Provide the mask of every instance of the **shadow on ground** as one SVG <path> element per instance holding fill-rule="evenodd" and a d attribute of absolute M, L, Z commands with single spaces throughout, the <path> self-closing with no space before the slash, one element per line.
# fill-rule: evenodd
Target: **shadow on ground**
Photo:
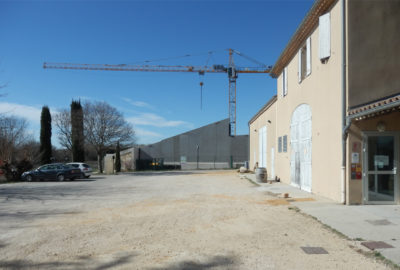
<path fill-rule="evenodd" d="M 45 218 L 50 216 L 65 215 L 79 214 L 83 212 L 77 211 L 59 211 L 55 210 L 53 211 L 28 211 L 8 212 L 0 212 L 0 220 L 6 221 L 4 220 L 9 219 L 18 219 L 26 221 L 38 218 Z M 0 246 L 1 248 L 1 243 Z"/>
<path fill-rule="evenodd" d="M 144 171 L 140 172 L 122 173 L 121 174 L 125 175 L 129 175 L 136 176 L 134 175 L 141 176 L 174 176 L 185 175 L 202 174 L 202 172 L 200 171 L 194 171 L 196 172 L 190 171 Z"/>
<path fill-rule="evenodd" d="M 28 201 L 60 200 L 77 199 L 75 198 L 82 195 L 91 196 L 89 195 L 100 196 L 109 192 L 104 188 L 91 185 L 94 184 L 98 178 L 91 180 L 83 180 L 81 181 L 77 180 L 69 182 L 37 182 L 25 183 L 4 187 L 0 187 L 0 202 L 4 199 L 4 202 L 15 199 L 17 200 Z"/>
<path fill-rule="evenodd" d="M 99 270 L 112 269 L 118 266 L 121 266 L 128 263 L 132 263 L 135 254 L 120 256 L 108 262 L 101 262 L 95 259 L 88 257 L 80 257 L 75 261 L 58 261 L 40 262 L 36 262 L 25 260 L 0 261 L 0 268 L 9 270 L 30 269 L 46 269 L 63 270 L 88 269 Z"/>
<path fill-rule="evenodd" d="M 231 256 L 214 256 L 209 259 L 203 262 L 198 262 L 190 260 L 188 260 L 174 264 L 172 264 L 160 267 L 154 268 L 149 268 L 152 270 L 162 270 L 160 269 L 167 270 L 195 270 L 212 269 L 218 267 L 224 269 L 234 269 L 237 264 L 237 261 L 235 257 Z"/>
<path fill-rule="evenodd" d="M 5 243 L 0 241 L 0 249 L 5 248 L 8 244 Z"/>

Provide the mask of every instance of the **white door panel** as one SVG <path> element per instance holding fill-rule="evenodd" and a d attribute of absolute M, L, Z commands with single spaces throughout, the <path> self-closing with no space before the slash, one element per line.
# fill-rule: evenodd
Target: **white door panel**
<path fill-rule="evenodd" d="M 296 186 L 297 186 L 306 191 L 311 191 L 312 183 L 312 165 L 311 161 L 312 157 L 312 128 L 311 111 L 310 106 L 306 104 L 303 104 L 298 106 L 292 114 L 290 138 L 291 146 L 291 183 Z"/>
<path fill-rule="evenodd" d="M 265 126 L 259 129 L 259 167 L 262 167 L 267 168 L 267 127 Z"/>

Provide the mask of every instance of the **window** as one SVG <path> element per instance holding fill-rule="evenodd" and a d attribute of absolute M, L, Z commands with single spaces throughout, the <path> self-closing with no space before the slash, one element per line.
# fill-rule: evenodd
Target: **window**
<path fill-rule="evenodd" d="M 301 65 L 300 70 L 301 68 L 300 72 L 302 76 L 301 75 L 301 79 L 302 81 L 305 77 L 307 70 L 306 61 L 305 61 L 307 57 L 307 48 L 305 44 L 300 50 Z"/>
<path fill-rule="evenodd" d="M 283 138 L 283 152 L 287 152 L 287 135 L 284 135 Z"/>
<path fill-rule="evenodd" d="M 330 56 L 330 13 L 327 13 L 319 17 L 319 56 L 320 60 L 324 63 Z"/>
<path fill-rule="evenodd" d="M 306 78 L 307 76 L 311 74 L 311 38 L 309 37 L 306 41 L 306 42 L 300 49 L 298 53 L 299 58 L 298 67 L 299 82 L 300 82 Z"/>
<path fill-rule="evenodd" d="M 286 96 L 288 91 L 287 86 L 288 88 L 288 82 L 287 67 L 285 67 L 283 71 L 282 78 L 282 97 Z"/>
<path fill-rule="evenodd" d="M 278 152 L 281 153 L 282 151 L 282 137 L 279 137 L 278 140 Z"/>

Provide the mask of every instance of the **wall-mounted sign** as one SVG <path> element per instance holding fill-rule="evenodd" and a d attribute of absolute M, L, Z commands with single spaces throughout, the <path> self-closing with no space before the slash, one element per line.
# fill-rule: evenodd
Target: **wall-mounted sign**
<path fill-rule="evenodd" d="M 361 173 L 362 172 L 361 165 L 359 162 L 357 165 L 356 163 L 356 172 L 360 172 Z"/>
<path fill-rule="evenodd" d="M 361 143 L 359 142 L 353 142 L 352 147 L 352 152 L 356 152 L 360 153 L 361 151 Z"/>
<path fill-rule="evenodd" d="M 353 152 L 351 156 L 351 163 L 358 163 L 360 162 L 359 159 L 360 154 L 355 152 Z"/>
<path fill-rule="evenodd" d="M 354 180 L 358 180 L 362 179 L 362 167 L 360 163 L 352 163 L 351 166 L 351 179 Z"/>
<path fill-rule="evenodd" d="M 180 161 L 181 159 L 181 163 L 186 163 L 187 161 L 186 156 L 181 156 Z"/>

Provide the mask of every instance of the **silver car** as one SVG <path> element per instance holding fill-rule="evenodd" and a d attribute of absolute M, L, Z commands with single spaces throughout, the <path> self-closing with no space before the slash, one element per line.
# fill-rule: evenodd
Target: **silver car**
<path fill-rule="evenodd" d="M 78 168 L 80 169 L 82 174 L 82 178 L 89 178 L 92 174 L 92 169 L 88 164 L 79 162 L 75 162 L 71 163 L 68 163 L 68 165 L 70 165 L 76 168 Z"/>

